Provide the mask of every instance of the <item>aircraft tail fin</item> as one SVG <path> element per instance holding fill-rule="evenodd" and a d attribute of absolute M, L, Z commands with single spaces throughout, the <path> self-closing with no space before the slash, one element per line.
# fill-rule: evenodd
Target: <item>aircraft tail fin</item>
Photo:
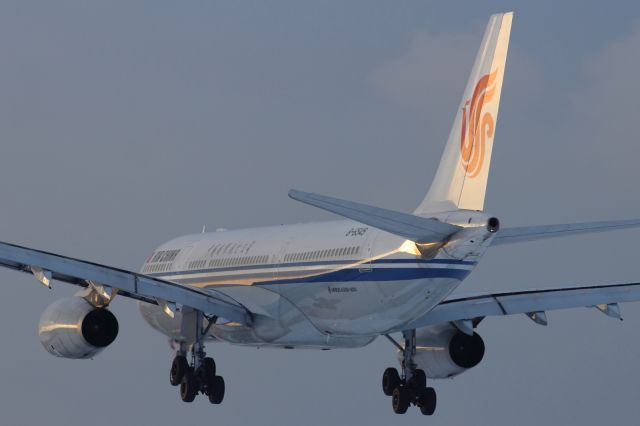
<path fill-rule="evenodd" d="M 460 105 L 435 177 L 425 198 L 415 211 L 416 215 L 461 209 L 476 210 L 483 210 L 485 194 L 489 171 L 495 127 L 497 118 L 513 12 L 492 15 L 489 21 Z"/>

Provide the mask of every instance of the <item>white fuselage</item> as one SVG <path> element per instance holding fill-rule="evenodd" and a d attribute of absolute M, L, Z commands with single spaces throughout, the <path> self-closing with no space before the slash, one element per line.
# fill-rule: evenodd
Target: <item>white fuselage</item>
<path fill-rule="evenodd" d="M 402 238 L 350 220 L 268 227 L 187 235 L 167 242 L 154 251 L 142 268 L 143 273 L 181 284 L 201 288 L 215 288 L 248 308 L 254 315 L 251 327 L 230 323 L 214 325 L 209 333 L 216 338 L 236 344 L 320 348 L 363 346 L 373 340 L 377 335 L 396 330 L 432 309 L 451 293 L 472 270 L 490 243 L 491 235 L 486 229 L 486 215 L 476 212 L 459 211 L 442 215 L 441 220 L 466 227 L 431 255 L 424 256 L 415 244 Z M 157 306 L 142 303 L 141 308 L 144 317 L 153 327 L 177 340 L 181 340 L 179 315 L 172 319 L 163 314 Z"/>

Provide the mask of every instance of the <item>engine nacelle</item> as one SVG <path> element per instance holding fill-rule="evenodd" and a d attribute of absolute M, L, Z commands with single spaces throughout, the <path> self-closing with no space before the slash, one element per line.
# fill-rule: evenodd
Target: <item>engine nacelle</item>
<path fill-rule="evenodd" d="M 116 317 L 108 310 L 104 308 L 96 308 L 81 297 L 72 297 L 58 300 L 47 307 L 41 316 L 39 324 L 39 335 L 41 343 L 48 352 L 59 357 L 78 359 L 92 358 L 116 339 L 119 329 Z"/>
<path fill-rule="evenodd" d="M 446 324 L 446 326 L 426 327 L 416 331 L 417 346 L 414 360 L 420 369 L 423 369 L 429 378 L 447 378 L 455 376 L 479 364 L 484 357 L 485 347 L 482 339 L 476 332 L 472 336 L 462 333 L 455 327 Z"/>

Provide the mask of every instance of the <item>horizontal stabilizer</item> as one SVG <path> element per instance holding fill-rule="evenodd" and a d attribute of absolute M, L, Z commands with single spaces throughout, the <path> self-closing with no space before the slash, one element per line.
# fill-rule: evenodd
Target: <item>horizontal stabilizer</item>
<path fill-rule="evenodd" d="M 574 235 L 588 233 L 602 232 L 636 227 L 640 227 L 640 219 L 629 220 L 607 221 L 551 225 L 506 228 L 502 228 L 492 242 L 492 246 L 512 243 L 532 241 L 543 239 Z"/>
<path fill-rule="evenodd" d="M 293 199 L 331 212 L 339 215 L 411 240 L 418 243 L 425 243 L 443 241 L 462 228 L 457 226 L 441 222 L 435 219 L 421 217 L 409 214 L 380 208 L 350 201 L 294 190 L 289 190 L 289 197 Z"/>

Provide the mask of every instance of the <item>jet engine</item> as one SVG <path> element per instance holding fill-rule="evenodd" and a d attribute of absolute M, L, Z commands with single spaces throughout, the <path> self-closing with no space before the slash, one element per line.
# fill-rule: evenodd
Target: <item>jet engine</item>
<path fill-rule="evenodd" d="M 483 358 L 485 350 L 484 342 L 478 334 L 468 335 L 461 332 L 455 327 L 450 325 L 426 327 L 416 330 L 417 347 L 414 359 L 419 368 L 425 371 L 427 378 L 447 378 L 455 376 L 479 364 Z"/>
<path fill-rule="evenodd" d="M 115 340 L 119 329 L 116 317 L 107 308 L 97 308 L 89 303 L 83 297 L 71 297 L 58 300 L 47 307 L 41 316 L 39 324 L 39 337 L 42 344 L 47 351 L 53 355 L 66 358 L 79 359 L 92 358 Z"/>

